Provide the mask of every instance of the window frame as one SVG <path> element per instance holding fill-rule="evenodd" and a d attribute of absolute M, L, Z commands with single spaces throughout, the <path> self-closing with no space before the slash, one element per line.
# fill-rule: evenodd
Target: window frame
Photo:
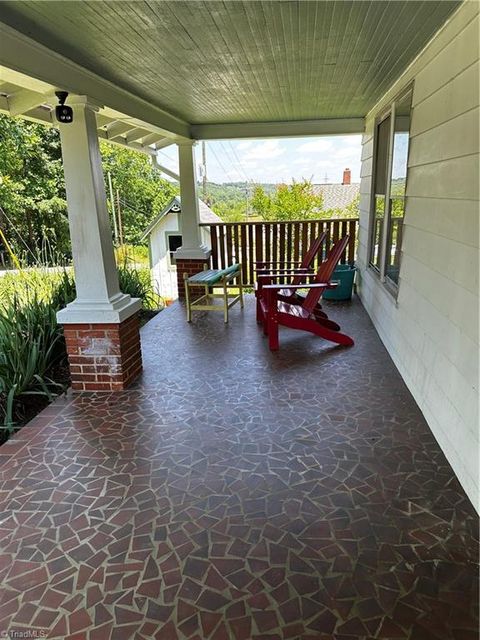
<path fill-rule="evenodd" d="M 170 254 L 173 253 L 170 249 L 169 240 L 170 237 L 175 236 L 182 238 L 182 234 L 179 230 L 175 231 L 168 230 L 170 231 L 165 231 L 165 239 L 167 258 L 168 266 L 169 270 L 176 270 L 176 259 Z"/>
<path fill-rule="evenodd" d="M 391 215 L 391 182 L 392 178 L 396 109 L 396 104 L 400 102 L 410 94 L 412 99 L 410 107 L 410 122 L 408 136 L 408 144 L 405 183 L 404 208 L 404 218 L 406 212 L 407 190 L 411 144 L 411 117 L 413 106 L 414 83 L 412 82 L 401 90 L 375 119 L 374 134 L 374 152 L 372 166 L 372 174 L 369 224 L 368 267 L 379 279 L 387 291 L 397 299 L 398 295 L 400 282 L 396 283 L 386 275 L 387 257 L 386 253 Z M 389 116 L 391 117 L 387 158 L 388 164 L 386 174 L 385 197 L 385 209 L 380 241 L 379 260 L 379 269 L 372 261 L 375 240 L 376 194 L 375 186 L 377 166 L 378 130 L 379 125 Z"/>
<path fill-rule="evenodd" d="M 392 130 L 392 109 L 390 104 L 375 118 L 374 133 L 374 149 L 372 165 L 372 174 L 370 206 L 369 227 L 368 264 L 369 268 L 381 278 L 381 273 L 383 249 L 383 240 L 386 216 L 388 205 L 388 197 L 390 189 L 389 180 L 389 171 L 387 170 L 385 178 L 386 182 L 385 189 L 385 207 L 382 230 L 379 242 L 379 257 L 380 267 L 377 267 L 372 260 L 375 243 L 376 201 L 377 196 L 376 189 L 376 181 L 377 161 L 379 138 L 378 131 L 381 124 L 389 117 L 391 118 L 387 152 L 386 156 L 390 167 L 391 164 L 390 159 L 390 153 L 392 138 L 391 134 Z"/>

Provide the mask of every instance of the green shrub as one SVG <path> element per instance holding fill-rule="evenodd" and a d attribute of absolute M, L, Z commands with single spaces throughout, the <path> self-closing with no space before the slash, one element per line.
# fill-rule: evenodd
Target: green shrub
<path fill-rule="evenodd" d="M 10 305 L 0 311 L 0 393 L 4 415 L 4 427 L 10 434 L 14 429 L 14 411 L 16 399 L 26 395 L 42 395 L 51 400 L 55 394 L 63 389 L 62 385 L 52 380 L 49 376 L 51 370 L 65 355 L 65 348 L 62 331 L 56 321 L 56 309 L 48 302 L 42 301 L 35 295 L 26 303 L 15 296 Z"/>
<path fill-rule="evenodd" d="M 163 300 L 155 291 L 152 282 L 150 270 L 145 268 L 139 269 L 130 267 L 127 262 L 118 267 L 119 280 L 120 288 L 123 293 L 128 294 L 133 298 L 141 298 L 143 309 L 148 310 L 163 308 L 164 305 Z"/>

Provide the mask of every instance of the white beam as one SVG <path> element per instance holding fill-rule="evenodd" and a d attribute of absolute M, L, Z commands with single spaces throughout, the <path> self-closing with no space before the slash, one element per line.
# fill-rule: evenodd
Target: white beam
<path fill-rule="evenodd" d="M 0 64 L 8 68 L 54 86 L 75 94 L 88 95 L 98 104 L 104 104 L 132 118 L 156 127 L 159 133 L 168 137 L 179 138 L 190 138 L 190 129 L 188 123 L 132 93 L 118 86 L 108 79 L 95 74 L 65 57 L 51 50 L 3 23 L 0 23 Z"/>
<path fill-rule="evenodd" d="M 135 128 L 130 124 L 125 122 L 119 121 L 115 121 L 107 126 L 106 131 L 106 135 L 108 140 L 114 140 L 119 137 L 124 135 L 131 130 Z"/>
<path fill-rule="evenodd" d="M 143 128 L 134 128 L 126 134 L 126 142 L 128 143 L 133 142 L 142 138 L 146 136 L 149 132 Z M 143 146 L 143 141 L 142 144 Z"/>
<path fill-rule="evenodd" d="M 154 145 L 156 150 L 160 150 L 167 147 L 175 143 L 173 141 L 168 139 L 163 139 L 165 140 L 160 141 Z"/>
<path fill-rule="evenodd" d="M 52 124 L 52 119 L 51 110 L 47 108 L 39 107 L 38 108 L 34 108 L 27 112 L 22 114 L 22 118 L 31 121 L 35 122 L 39 122 L 50 125 Z M 8 98 L 5 96 L 0 96 L 0 112 L 10 115 L 10 111 L 9 107 Z"/>
<path fill-rule="evenodd" d="M 29 111 L 38 106 L 42 105 L 50 99 L 51 101 L 51 95 L 49 96 L 26 89 L 23 89 L 8 96 L 8 100 L 9 112 L 11 116 L 17 116 Z"/>
<path fill-rule="evenodd" d="M 106 125 L 111 124 L 112 120 L 111 117 L 98 113 L 96 117 L 97 125 L 98 130 Z"/>
<path fill-rule="evenodd" d="M 46 83 L 27 75 L 6 67 L 0 67 L 0 81 L 33 91 L 41 94 L 45 94 L 52 90 L 52 85 Z"/>
<path fill-rule="evenodd" d="M 151 133 L 142 138 L 141 142 L 142 146 L 148 146 L 153 144 L 162 142 L 166 140 L 168 140 L 168 145 L 172 144 L 172 140 L 166 139 L 154 133 Z"/>
<path fill-rule="evenodd" d="M 201 124 L 191 125 L 191 133 L 193 138 L 199 140 L 231 139 L 238 138 L 299 137 L 309 136 L 332 135 L 361 134 L 364 130 L 364 118 L 341 118 L 339 119 L 327 119 L 278 122 L 261 122 L 218 124 Z"/>
<path fill-rule="evenodd" d="M 107 141 L 112 144 L 123 147 L 140 152 L 153 157 L 156 156 L 156 150 L 152 147 L 145 147 L 140 144 L 135 142 L 127 143 L 124 137 L 119 136 L 111 140 L 104 129 L 98 129 L 97 132 L 98 138 Z"/>
<path fill-rule="evenodd" d="M 180 176 L 176 173 L 160 164 L 156 156 L 152 156 L 152 161 L 154 166 L 160 171 L 178 181 L 180 181 Z"/>

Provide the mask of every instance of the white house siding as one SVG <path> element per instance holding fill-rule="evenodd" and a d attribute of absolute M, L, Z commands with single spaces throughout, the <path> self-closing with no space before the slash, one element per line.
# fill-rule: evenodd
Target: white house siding
<path fill-rule="evenodd" d="M 163 217 L 153 229 L 149 237 L 150 249 L 151 271 L 153 282 L 155 289 L 160 295 L 166 299 L 176 299 L 178 296 L 176 267 L 171 265 L 169 260 L 166 236 L 169 231 L 175 234 L 180 234 L 179 227 L 178 213 L 170 212 Z M 210 234 L 207 228 L 203 227 L 201 232 L 202 236 L 202 241 L 208 248 L 211 245 Z"/>
<path fill-rule="evenodd" d="M 478 436 L 479 426 L 478 409 L 479 211 L 479 3 L 466 1 L 367 117 L 363 142 L 358 260 L 360 269 L 359 294 L 383 341 L 425 416 L 435 436 L 473 503 L 478 507 Z M 412 79 L 414 84 L 406 208 L 398 300 L 388 293 L 368 264 L 369 213 L 372 178 L 373 135 L 375 118 Z"/>

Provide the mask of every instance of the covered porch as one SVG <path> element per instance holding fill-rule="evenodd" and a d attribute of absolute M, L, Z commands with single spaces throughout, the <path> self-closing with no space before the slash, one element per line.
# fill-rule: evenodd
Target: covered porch
<path fill-rule="evenodd" d="M 295 331 L 283 330 L 281 352 L 271 353 L 255 319 L 251 295 L 243 312 L 235 306 L 228 326 L 215 314 L 197 314 L 189 326 L 179 302 L 142 328 L 144 373 L 129 390 L 107 394 L 72 394 L 56 402 L 0 449 L 3 518 L 0 563 L 3 592 L 0 610 L 0 628 L 46 630 L 47 637 L 73 640 L 184 639 L 240 640 L 337 639 L 473 640 L 476 636 L 477 578 L 477 529 L 474 510 L 358 299 L 349 304 L 335 304 L 331 314 L 356 336 L 356 348 L 341 349 Z"/>
<path fill-rule="evenodd" d="M 0 449 L 2 516 L 0 630 L 44 629 L 48 636 L 78 640 L 227 640 L 348 639 L 474 640 L 477 621 L 477 528 L 473 506 L 478 501 L 478 3 L 468 2 L 205 2 L 113 2 L 1 2 L 0 111 L 54 124 L 55 90 L 68 91 L 74 121 L 60 125 L 77 299 L 57 315 L 65 331 L 75 392 L 53 404 Z M 107 212 L 98 138 L 145 152 L 158 164 L 158 151 L 170 144 L 178 145 L 183 245 L 175 252 L 179 276 L 215 262 L 228 263 L 238 247 L 262 246 L 262 225 L 218 228 L 217 246 L 204 246 L 199 223 L 195 147 L 196 140 L 362 133 L 363 135 L 360 218 L 355 224 L 358 300 L 333 310 L 332 317 L 355 338 L 355 347 L 344 351 L 306 334 L 283 330 L 281 352 L 272 355 L 255 323 L 252 299 L 243 313 L 235 306 L 228 327 L 219 316 L 200 314 L 188 326 L 180 303 L 158 315 L 139 334 L 138 301 L 120 291 Z M 404 140 L 404 171 L 397 183 L 393 174 L 396 139 Z M 394 201 L 401 199 L 401 214 L 396 220 Z M 331 230 L 342 236 L 347 221 Z"/>

